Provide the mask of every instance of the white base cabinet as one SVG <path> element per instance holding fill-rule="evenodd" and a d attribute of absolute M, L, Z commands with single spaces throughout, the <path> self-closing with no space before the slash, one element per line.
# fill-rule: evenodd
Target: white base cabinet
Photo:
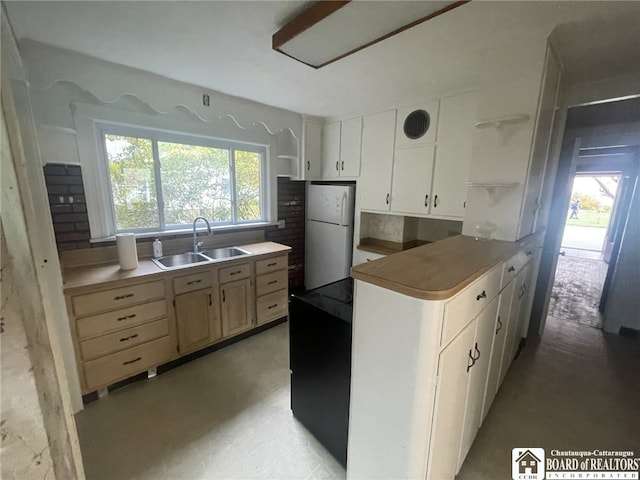
<path fill-rule="evenodd" d="M 514 346 L 529 304 L 519 292 L 528 273 L 526 260 L 516 256 L 518 263 L 511 272 L 507 262 L 497 265 L 451 298 L 438 301 L 420 300 L 359 280 L 355 284 L 352 350 L 353 354 L 347 472 L 347 479 L 425 478 L 429 480 L 453 480 L 465 459 L 515 353 Z"/>

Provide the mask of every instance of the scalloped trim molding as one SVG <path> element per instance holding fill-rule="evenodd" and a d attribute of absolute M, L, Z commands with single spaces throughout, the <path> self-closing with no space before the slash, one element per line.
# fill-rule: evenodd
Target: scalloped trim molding
<path fill-rule="evenodd" d="M 128 96 L 133 96 L 157 113 L 166 114 L 177 108 L 183 108 L 205 123 L 228 119 L 239 129 L 246 130 L 260 126 L 271 136 L 275 136 L 288 130 L 296 140 L 302 139 L 302 114 L 281 109 L 237 97 L 233 97 L 198 86 L 184 83 L 144 71 L 104 61 L 96 58 L 32 41 L 27 39 L 21 42 L 23 60 L 27 67 L 29 83 L 32 88 L 42 91 L 52 90 L 60 82 L 69 82 L 91 95 L 104 104 L 113 104 Z M 210 106 L 203 105 L 202 99 L 203 93 L 210 96 Z"/>

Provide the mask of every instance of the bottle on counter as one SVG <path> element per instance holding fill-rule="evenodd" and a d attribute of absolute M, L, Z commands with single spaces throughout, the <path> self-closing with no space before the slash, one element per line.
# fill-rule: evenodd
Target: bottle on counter
<path fill-rule="evenodd" d="M 159 238 L 156 238 L 153 243 L 153 257 L 156 258 L 162 257 L 163 253 L 162 243 L 161 242 Z"/>

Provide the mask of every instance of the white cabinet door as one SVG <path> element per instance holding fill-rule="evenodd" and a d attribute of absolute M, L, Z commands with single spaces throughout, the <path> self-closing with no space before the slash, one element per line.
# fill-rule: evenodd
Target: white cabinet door
<path fill-rule="evenodd" d="M 468 178 L 468 174 L 472 151 L 474 123 L 476 119 L 477 96 L 474 92 L 442 99 L 440 105 L 438 136 L 433 183 L 433 199 L 431 214 L 437 216 L 463 218 Z"/>
<path fill-rule="evenodd" d="M 357 184 L 360 195 L 360 208 L 364 210 L 389 211 L 390 207 L 391 182 L 393 165 L 394 149 L 394 130 L 397 111 L 393 110 L 363 117 L 361 168 L 361 174 Z"/>
<path fill-rule="evenodd" d="M 341 122 L 336 122 L 324 125 L 322 137 L 322 163 L 321 174 L 323 179 L 335 178 L 339 177 L 340 167 L 340 148 Z"/>
<path fill-rule="evenodd" d="M 496 296 L 478 316 L 476 320 L 476 333 L 473 353 L 475 360 L 470 370 L 467 399 L 465 409 L 465 414 L 456 473 L 458 472 L 474 440 L 480 425 L 482 416 L 482 405 L 490 360 L 491 348 L 493 342 L 494 332 L 493 328 L 495 323 L 498 307 L 498 297 Z"/>
<path fill-rule="evenodd" d="M 496 395 L 499 384 L 500 376 L 500 371 L 505 344 L 506 333 L 509 325 L 509 314 L 515 283 L 516 282 L 512 281 L 500 292 L 499 301 L 498 313 L 495 324 L 493 345 L 492 347 L 488 374 L 483 403 L 483 410 L 481 422 L 485 419 Z"/>
<path fill-rule="evenodd" d="M 500 386 L 506 375 L 516 352 L 514 347 L 519 341 L 518 335 L 519 317 L 522 302 L 523 292 L 527 271 L 523 267 L 513 281 L 514 287 L 509 310 L 509 319 L 507 327 L 503 356 L 501 364 L 500 377 L 498 386 Z"/>
<path fill-rule="evenodd" d="M 303 152 L 304 152 L 302 162 L 300 166 L 300 178 L 306 180 L 312 180 L 321 178 L 322 150 L 322 125 L 313 122 L 305 121 L 305 126 Z"/>
<path fill-rule="evenodd" d="M 361 150 L 362 130 L 362 117 L 355 118 L 343 121 L 341 126 L 340 145 L 340 170 L 339 175 L 342 177 L 358 177 L 360 173 Z"/>
<path fill-rule="evenodd" d="M 410 148 L 396 149 L 395 154 L 391 197 L 392 211 L 400 213 L 413 213 L 423 215 L 428 213 L 432 201 L 431 188 L 435 148 L 432 144 Z"/>
<path fill-rule="evenodd" d="M 476 321 L 472 321 L 462 331 L 439 355 L 438 372 L 438 380 L 431 436 L 431 441 L 427 479 L 453 480 L 457 469 L 457 462 L 464 417 L 465 403 L 469 377 L 468 367 L 472 362 L 471 358 L 474 342 Z"/>

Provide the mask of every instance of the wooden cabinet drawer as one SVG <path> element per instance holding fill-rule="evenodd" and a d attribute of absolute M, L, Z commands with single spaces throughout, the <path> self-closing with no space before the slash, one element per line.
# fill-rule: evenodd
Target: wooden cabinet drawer
<path fill-rule="evenodd" d="M 262 274 L 284 269 L 287 269 L 288 265 L 287 255 L 275 257 L 256 261 L 256 275 L 260 275 Z"/>
<path fill-rule="evenodd" d="M 84 373 L 86 385 L 89 391 L 98 389 L 161 364 L 169 360 L 175 348 L 168 336 L 153 341 L 84 363 Z"/>
<path fill-rule="evenodd" d="M 124 330 L 80 342 L 80 350 L 83 360 L 86 360 L 98 357 L 131 347 L 168 335 L 169 331 L 168 318 L 158 320 Z"/>
<path fill-rule="evenodd" d="M 81 318 L 76 321 L 76 328 L 77 336 L 80 340 L 124 329 L 136 325 L 167 316 L 166 302 L 164 299 L 144 304 L 130 307 L 92 316 Z"/>
<path fill-rule="evenodd" d="M 284 316 L 288 314 L 288 297 L 287 290 L 281 290 L 270 294 L 259 297 L 256 300 L 256 306 L 257 324 L 259 325 Z"/>
<path fill-rule="evenodd" d="M 234 281 L 250 277 L 250 263 L 245 263 L 219 269 L 219 279 L 220 283 L 225 283 L 230 281 Z"/>
<path fill-rule="evenodd" d="M 76 316 L 80 316 L 92 314 L 119 308 L 152 300 L 164 298 L 165 294 L 165 284 L 164 280 L 157 281 L 123 287 L 92 293 L 72 297 L 73 310 Z"/>
<path fill-rule="evenodd" d="M 211 287 L 213 274 L 210 269 L 199 273 L 178 277 L 173 279 L 174 295 Z"/>
<path fill-rule="evenodd" d="M 256 295 L 259 296 L 287 288 L 288 284 L 288 274 L 287 270 L 281 270 L 272 273 L 256 276 Z"/>
<path fill-rule="evenodd" d="M 500 283 L 502 275 L 502 264 L 500 264 L 481 277 L 463 290 L 445 304 L 443 326 L 441 340 L 441 345 L 446 345 L 450 341 L 483 309 L 487 306 L 490 302 L 499 292 Z"/>

